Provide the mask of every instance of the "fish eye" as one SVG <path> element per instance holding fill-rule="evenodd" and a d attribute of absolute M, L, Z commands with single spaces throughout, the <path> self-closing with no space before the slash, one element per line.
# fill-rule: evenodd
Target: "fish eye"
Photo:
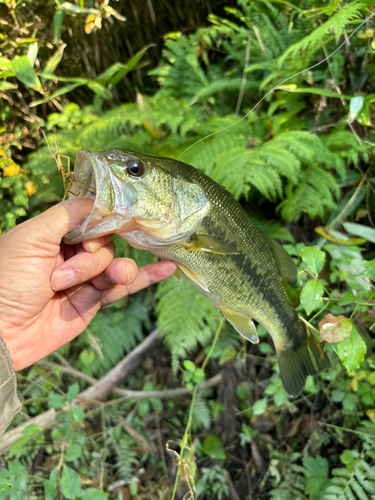
<path fill-rule="evenodd" d="M 139 160 L 130 160 L 126 162 L 126 168 L 130 175 L 137 177 L 140 177 L 144 172 L 144 167 L 141 161 Z"/>

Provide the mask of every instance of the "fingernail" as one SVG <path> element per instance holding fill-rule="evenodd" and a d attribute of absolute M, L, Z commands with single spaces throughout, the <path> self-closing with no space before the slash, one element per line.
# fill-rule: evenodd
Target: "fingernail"
<path fill-rule="evenodd" d="M 128 265 L 127 268 L 127 275 L 128 273 L 127 283 L 129 283 L 133 281 L 136 275 L 136 270 L 134 266 L 132 265 Z"/>
<path fill-rule="evenodd" d="M 91 241 L 86 243 L 86 250 L 92 253 L 96 252 L 98 249 L 102 247 L 102 244 L 98 242 Z"/>
<path fill-rule="evenodd" d="M 66 269 L 60 270 L 55 272 L 52 277 L 51 281 L 51 285 L 52 289 L 56 291 L 65 289 L 70 287 L 77 283 L 77 277 L 72 269 Z"/>

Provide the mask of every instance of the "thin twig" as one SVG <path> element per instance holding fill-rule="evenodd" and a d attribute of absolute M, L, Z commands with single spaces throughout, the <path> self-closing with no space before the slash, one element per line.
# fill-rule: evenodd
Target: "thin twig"
<path fill-rule="evenodd" d="M 251 33 L 248 37 L 246 50 L 244 67 L 241 84 L 240 90 L 236 106 L 235 113 L 235 114 L 239 114 L 241 106 L 247 79 L 247 74 L 246 70 L 248 66 L 250 54 L 251 40 Z"/>

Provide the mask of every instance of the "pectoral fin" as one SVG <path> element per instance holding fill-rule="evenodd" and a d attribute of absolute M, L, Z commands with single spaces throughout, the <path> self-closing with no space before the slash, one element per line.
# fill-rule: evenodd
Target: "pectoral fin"
<path fill-rule="evenodd" d="M 268 236 L 264 235 L 275 259 L 277 265 L 279 276 L 293 286 L 296 287 L 297 276 L 298 270 L 291 257 L 283 248 L 282 246 Z"/>
<path fill-rule="evenodd" d="M 201 288 L 206 292 L 209 293 L 209 290 L 207 285 L 202 278 L 201 278 L 197 275 L 190 269 L 182 264 L 178 264 L 179 269 L 192 281 L 194 282 Z"/>
<path fill-rule="evenodd" d="M 232 325 L 238 332 L 238 333 L 253 344 L 258 344 L 259 340 L 257 333 L 256 327 L 252 319 L 247 316 L 241 315 L 229 309 L 223 308 L 225 307 L 220 307 L 220 310 L 225 317 Z"/>
<path fill-rule="evenodd" d="M 198 235 L 194 234 L 191 238 L 192 244 L 186 249 L 190 251 L 193 250 L 199 250 L 208 252 L 216 254 L 227 255 L 236 255 L 240 253 L 228 244 L 213 237 L 205 235 Z"/>

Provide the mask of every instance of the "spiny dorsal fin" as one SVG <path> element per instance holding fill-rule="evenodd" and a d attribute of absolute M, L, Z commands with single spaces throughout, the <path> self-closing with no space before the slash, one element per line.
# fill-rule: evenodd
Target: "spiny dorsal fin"
<path fill-rule="evenodd" d="M 254 323 L 250 317 L 239 314 L 231 310 L 224 307 L 220 307 L 219 309 L 225 317 L 240 334 L 247 340 L 254 344 L 259 343 L 259 339 L 257 333 L 256 327 Z"/>
<path fill-rule="evenodd" d="M 264 235 L 267 241 L 275 259 L 280 277 L 290 284 L 295 287 L 297 286 L 297 277 L 298 271 L 296 266 L 291 257 L 276 241 L 272 239 L 267 235 Z"/>
<path fill-rule="evenodd" d="M 195 234 L 191 237 L 192 243 L 187 249 L 188 251 L 195 250 L 199 250 L 222 255 L 236 255 L 240 253 L 235 249 L 226 243 L 211 236 L 205 235 L 199 235 Z"/>

